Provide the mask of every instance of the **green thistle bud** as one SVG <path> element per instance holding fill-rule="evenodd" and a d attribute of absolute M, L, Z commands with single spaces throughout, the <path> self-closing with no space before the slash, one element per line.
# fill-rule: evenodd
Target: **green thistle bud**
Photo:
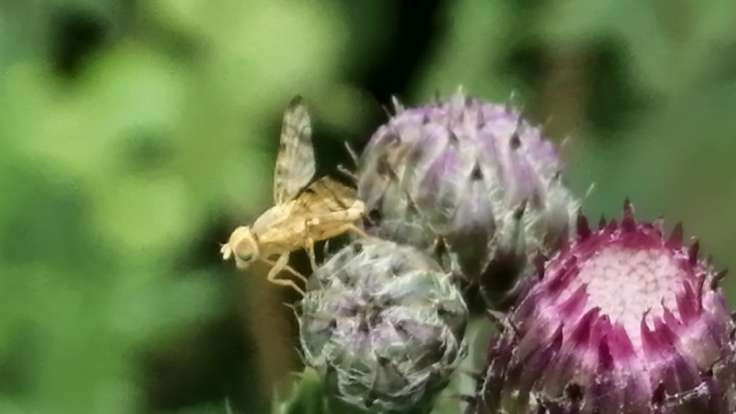
<path fill-rule="evenodd" d="M 306 364 L 318 370 L 323 376 L 336 397 L 354 406 L 389 411 L 399 411 L 429 403 L 436 392 L 446 385 L 451 374 L 464 354 L 463 336 L 467 320 L 467 309 L 460 293 L 435 261 L 414 248 L 376 239 L 366 239 L 354 242 L 334 255 L 315 272 L 310 279 L 307 292 L 299 306 L 300 340 Z"/>

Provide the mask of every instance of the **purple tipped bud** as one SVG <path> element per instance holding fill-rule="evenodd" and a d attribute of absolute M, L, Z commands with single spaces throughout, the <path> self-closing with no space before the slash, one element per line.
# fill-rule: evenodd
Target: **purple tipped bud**
<path fill-rule="evenodd" d="M 566 251 L 559 253 L 545 264 L 545 275 L 529 288 L 508 317 L 513 330 L 505 328 L 492 342 L 485 378 L 479 383 L 477 399 L 468 410 L 475 414 L 597 413 L 602 414 L 728 414 L 736 411 L 736 346 L 732 337 L 735 326 L 717 281 L 723 276 L 697 256 L 697 243 L 690 247 L 682 245 L 682 229 L 679 225 L 670 238 L 663 237 L 659 226 L 635 222 L 631 206 L 628 202 L 621 223 L 612 222 L 593 232 L 582 230 Z"/>
<path fill-rule="evenodd" d="M 399 411 L 427 403 L 447 382 L 465 352 L 463 337 L 467 319 L 467 308 L 459 291 L 434 260 L 414 248 L 376 239 L 363 239 L 342 249 L 321 266 L 310 278 L 307 292 L 300 304 L 300 340 L 306 364 L 320 372 L 338 399 L 364 409 L 372 408 L 381 411 Z"/>
<path fill-rule="evenodd" d="M 540 130 L 524 120 L 519 112 L 502 105 L 489 103 L 465 96 L 459 92 L 445 102 L 401 110 L 373 135 L 361 158 L 358 188 L 359 196 L 366 204 L 373 227 L 368 231 L 380 237 L 425 248 L 433 246 L 438 238 L 446 239 L 451 257 L 456 259 L 465 278 L 479 284 L 491 301 L 500 300 L 512 288 L 534 253 L 552 251 L 568 238 L 573 227 L 577 205 L 560 180 L 561 164 L 555 146 L 542 137 Z"/>

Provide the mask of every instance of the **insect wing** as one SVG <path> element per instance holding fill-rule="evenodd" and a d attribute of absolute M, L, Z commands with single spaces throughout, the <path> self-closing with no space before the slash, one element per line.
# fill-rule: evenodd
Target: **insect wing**
<path fill-rule="evenodd" d="M 295 201 L 296 205 L 292 214 L 312 217 L 333 212 L 346 210 L 351 207 L 356 197 L 355 190 L 335 180 L 325 176 L 316 181 L 303 190 Z"/>
<path fill-rule="evenodd" d="M 277 206 L 294 198 L 312 179 L 315 173 L 315 162 L 314 151 L 311 138 L 311 120 L 301 97 L 297 95 L 290 103 L 284 114 L 281 133 L 279 151 L 277 158 L 274 179 L 274 201 Z"/>

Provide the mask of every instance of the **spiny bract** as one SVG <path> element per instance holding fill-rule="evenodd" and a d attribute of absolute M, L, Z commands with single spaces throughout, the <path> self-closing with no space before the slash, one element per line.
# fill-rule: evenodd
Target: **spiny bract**
<path fill-rule="evenodd" d="M 551 251 L 569 236 L 578 206 L 560 180 L 561 165 L 555 145 L 541 137 L 541 132 L 523 119 L 518 111 L 504 105 L 495 104 L 468 97 L 459 91 L 448 100 L 407 110 L 396 104 L 396 115 L 376 131 L 361 156 L 358 172 L 358 194 L 367 206 L 369 232 L 384 238 L 425 248 L 443 241 L 466 279 L 479 284 L 487 299 L 495 303 L 505 298 L 527 266 L 532 254 Z"/>
<path fill-rule="evenodd" d="M 435 261 L 414 248 L 376 239 L 364 239 L 352 243 L 335 254 L 310 277 L 307 293 L 299 305 L 300 340 L 306 364 L 317 369 L 326 379 L 327 384 L 338 398 L 360 408 L 372 408 L 387 411 L 399 411 L 429 402 L 436 391 L 445 386 L 465 351 L 463 338 L 467 317 L 467 309 L 460 293 Z"/>
<path fill-rule="evenodd" d="M 683 247 L 681 225 L 667 238 L 663 238 L 660 224 L 635 223 L 631 206 L 627 203 L 622 221 L 603 222 L 597 231 L 591 230 L 583 216 L 578 217 L 578 238 L 547 263 L 540 278 L 528 291 L 508 318 L 500 320 L 505 328 L 491 345 L 488 369 L 479 386 L 477 400 L 468 410 L 475 414 L 562 414 L 585 413 L 610 414 L 729 414 L 735 412 L 735 376 L 734 325 L 723 293 L 717 284 L 724 274 L 715 272 L 710 264 L 698 259 L 698 243 Z"/>

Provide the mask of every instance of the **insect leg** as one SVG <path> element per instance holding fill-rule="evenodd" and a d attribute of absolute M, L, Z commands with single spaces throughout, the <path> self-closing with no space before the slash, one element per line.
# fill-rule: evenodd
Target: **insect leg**
<path fill-rule="evenodd" d="M 285 270 L 295 276 L 300 280 L 305 283 L 307 282 L 307 278 L 289 265 L 285 263 L 288 262 L 288 256 L 283 265 L 280 266 L 280 270 Z M 264 262 L 272 266 L 277 266 L 279 262 L 275 262 L 267 259 L 260 259 Z M 281 259 L 281 256 L 278 258 Z"/>
<path fill-rule="evenodd" d="M 355 221 L 365 214 L 365 207 L 361 205 L 361 207 L 355 207 L 347 209 L 345 212 L 347 217 L 355 217 Z M 356 225 L 354 221 L 348 225 L 346 231 L 351 231 L 357 235 L 362 238 L 368 238 L 369 236 L 364 230 Z"/>
<path fill-rule="evenodd" d="M 312 271 L 316 271 L 317 267 L 316 259 L 314 249 L 314 241 L 311 237 L 307 236 L 305 242 L 305 249 L 309 257 L 311 268 L 312 266 Z"/>
<path fill-rule="evenodd" d="M 314 249 L 314 240 L 308 237 L 307 242 L 307 246 L 306 250 L 308 254 L 312 271 L 316 271 L 317 269 L 317 264 Z"/>
<path fill-rule="evenodd" d="M 351 231 L 357 235 L 362 238 L 369 238 L 370 236 L 362 229 L 354 224 L 350 224 L 347 228 L 346 231 Z"/>
<path fill-rule="evenodd" d="M 310 228 L 319 222 L 319 220 L 309 219 L 304 220 L 305 236 L 305 250 L 309 258 L 312 271 L 316 271 L 317 267 L 316 259 L 315 255 L 314 246 L 315 240 L 311 237 Z"/>
<path fill-rule="evenodd" d="M 364 230 L 355 225 L 354 221 L 358 220 L 362 215 L 364 211 L 364 207 L 352 207 L 343 210 L 325 214 L 310 218 L 310 219 L 305 222 L 306 227 L 313 226 L 331 224 L 333 228 L 342 229 L 335 234 L 338 234 L 349 231 L 351 231 L 363 238 L 369 237 Z"/>
<path fill-rule="evenodd" d="M 352 232 L 353 233 L 360 238 L 368 238 L 372 237 L 361 228 L 357 226 L 353 223 L 344 223 L 335 227 L 337 229 L 335 232 L 336 234 L 340 234 L 348 232 Z M 328 247 L 329 238 L 325 244 L 324 253 L 326 258 L 328 255 Z"/>
<path fill-rule="evenodd" d="M 272 262 L 264 259 L 265 262 L 274 265 L 269 271 L 267 276 L 267 280 L 272 283 L 282 286 L 291 287 L 303 296 L 305 293 L 293 280 L 277 278 L 278 274 L 283 270 L 287 270 L 299 276 L 301 279 L 306 280 L 303 276 L 288 266 L 289 253 L 284 253 L 278 258 L 276 262 Z"/>
<path fill-rule="evenodd" d="M 348 222 L 357 220 L 364 214 L 364 208 L 362 205 L 359 207 L 352 207 L 337 211 L 316 216 L 310 219 L 310 225 L 317 225 L 321 223 Z"/>
<path fill-rule="evenodd" d="M 268 279 L 268 281 L 274 284 L 281 286 L 289 287 L 293 289 L 298 292 L 301 296 L 305 296 L 305 291 L 296 284 L 293 280 L 287 279 L 283 279 L 272 277 Z"/>

